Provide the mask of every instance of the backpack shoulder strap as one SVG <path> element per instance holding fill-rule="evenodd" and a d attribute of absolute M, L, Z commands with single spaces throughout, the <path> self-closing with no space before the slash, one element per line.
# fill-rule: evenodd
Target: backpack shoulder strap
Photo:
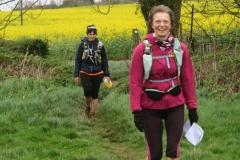
<path fill-rule="evenodd" d="M 144 54 L 148 54 L 146 55 L 152 54 L 152 44 L 150 43 L 149 42 L 146 38 L 144 41 L 145 50 L 144 48 Z"/>
<path fill-rule="evenodd" d="M 147 80 L 149 77 L 151 71 L 152 65 L 152 59 L 153 61 L 152 52 L 152 45 L 147 39 L 145 40 L 144 41 L 144 46 L 145 46 L 143 58 L 144 74 L 144 80 Z"/>
<path fill-rule="evenodd" d="M 102 62 L 101 57 L 102 59 L 101 55 L 101 51 L 103 44 L 101 41 L 98 41 L 98 44 L 97 49 L 95 53 L 96 53 L 95 56 L 95 60 L 96 64 L 101 64 Z"/>
<path fill-rule="evenodd" d="M 85 60 L 86 59 L 88 54 L 89 54 L 89 46 L 88 45 L 84 40 L 83 45 L 84 48 L 83 49 L 82 60 Z"/>
<path fill-rule="evenodd" d="M 84 45 L 84 49 L 88 49 L 89 48 L 87 42 L 84 41 L 83 43 Z"/>
<path fill-rule="evenodd" d="M 98 44 L 96 52 L 98 54 L 95 56 L 100 56 L 101 52 L 101 51 L 103 44 L 101 41 L 98 41 Z"/>
<path fill-rule="evenodd" d="M 182 51 L 181 46 L 179 41 L 176 37 L 174 40 L 174 49 L 175 59 L 177 67 L 177 75 L 180 76 L 180 74 L 182 63 L 183 49 Z"/>
<path fill-rule="evenodd" d="M 100 40 L 98 43 L 98 49 L 101 49 L 103 45 L 103 44 Z"/>

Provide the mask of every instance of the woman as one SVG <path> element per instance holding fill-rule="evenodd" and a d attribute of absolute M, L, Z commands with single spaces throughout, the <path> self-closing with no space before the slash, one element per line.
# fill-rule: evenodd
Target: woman
<path fill-rule="evenodd" d="M 132 112 L 134 115 L 135 126 L 142 132 L 144 131 L 148 153 L 148 160 L 160 160 L 162 157 L 162 148 L 163 124 L 162 120 L 164 120 L 167 136 L 166 156 L 168 160 L 179 160 L 180 142 L 182 134 L 184 121 L 184 105 L 186 103 L 191 124 L 198 121 L 197 106 L 194 84 L 194 71 L 188 50 L 186 46 L 173 37 L 175 33 L 173 32 L 175 28 L 174 25 L 175 23 L 173 11 L 168 7 L 163 5 L 159 5 L 152 8 L 149 13 L 149 19 L 148 23 L 149 33 L 146 37 L 144 43 L 141 43 L 134 49 L 132 59 L 130 71 L 130 103 Z M 147 78 L 145 77 L 146 69 L 144 66 L 145 60 L 143 60 L 144 55 L 151 55 L 151 69 Z M 180 53 L 182 61 L 178 60 L 176 55 Z M 177 63 L 181 63 L 180 68 L 178 68 Z M 177 49 L 175 45 L 180 45 Z"/>
<path fill-rule="evenodd" d="M 74 78 L 74 82 L 77 83 L 81 80 L 84 91 L 84 97 L 86 105 L 84 113 L 84 116 L 95 120 L 96 118 L 95 112 L 98 104 L 98 96 L 100 85 L 103 79 L 108 79 L 106 80 L 110 81 L 110 73 L 108 69 L 108 61 L 104 46 L 103 45 L 101 41 L 100 41 L 96 38 L 97 34 L 97 29 L 94 25 L 90 25 L 88 26 L 87 27 L 87 37 L 84 37 L 78 48 L 78 49 L 75 61 Z M 80 74 L 80 80 L 79 78 L 79 73 Z"/>

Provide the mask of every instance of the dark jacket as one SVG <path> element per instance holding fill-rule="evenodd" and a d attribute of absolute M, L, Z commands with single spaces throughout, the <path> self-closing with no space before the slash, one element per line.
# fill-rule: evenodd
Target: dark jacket
<path fill-rule="evenodd" d="M 88 38 L 86 37 L 84 37 L 78 48 L 75 61 L 74 77 L 79 77 L 79 71 L 81 70 L 88 73 L 97 73 L 101 71 L 105 72 L 104 73 L 104 76 L 109 76 L 110 78 L 110 73 L 108 69 L 108 61 L 104 46 L 102 46 L 101 53 L 101 62 L 100 64 L 92 63 L 91 62 L 89 59 L 85 60 L 82 59 L 82 57 L 84 50 L 84 42 L 88 44 L 89 49 L 92 49 L 91 56 L 94 57 L 95 57 L 96 52 L 94 52 L 98 49 L 98 45 L 99 41 L 97 38 L 93 41 L 88 41 Z"/>

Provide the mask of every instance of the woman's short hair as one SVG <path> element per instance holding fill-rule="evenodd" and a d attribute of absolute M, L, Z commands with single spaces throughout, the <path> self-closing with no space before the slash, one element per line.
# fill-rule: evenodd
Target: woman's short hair
<path fill-rule="evenodd" d="M 97 27 L 96 29 L 95 25 L 89 25 L 88 24 L 86 33 L 88 34 L 92 32 L 97 35 Z"/>

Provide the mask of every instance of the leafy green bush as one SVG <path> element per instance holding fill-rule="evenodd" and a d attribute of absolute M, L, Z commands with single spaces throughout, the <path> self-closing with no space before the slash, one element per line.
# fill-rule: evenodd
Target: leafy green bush
<path fill-rule="evenodd" d="M 1 48 L 0 53 L 5 53 L 2 51 L 6 50 L 5 51 L 7 50 L 15 52 L 18 52 L 19 50 L 19 42 L 18 41 L 8 40 L 0 39 L 0 46 Z"/>
<path fill-rule="evenodd" d="M 13 52 L 26 54 L 26 52 L 29 56 L 31 54 L 35 56 L 46 57 L 48 54 L 49 56 L 49 46 L 48 41 L 46 38 L 45 40 L 39 39 L 23 38 L 17 41 L 9 40 L 0 39 L 0 47 L 2 48 L 0 52 L 1 53 L 3 53 L 7 51 L 11 51 Z"/>
<path fill-rule="evenodd" d="M 208 96 L 216 98 L 221 99 L 225 97 L 229 94 L 233 95 L 234 94 L 238 93 L 240 90 L 240 81 L 239 77 L 240 63 L 239 53 L 236 50 L 224 48 L 224 49 L 219 50 L 216 52 L 207 53 L 203 54 L 193 55 L 192 58 L 194 65 L 195 72 L 196 78 L 196 87 L 201 90 L 204 90 L 208 92 Z"/>
<path fill-rule="evenodd" d="M 48 47 L 49 48 L 48 40 L 37 39 L 33 39 L 27 38 L 28 39 L 24 39 L 20 40 L 19 44 L 20 44 L 19 50 L 20 52 L 25 54 L 26 53 L 40 56 L 41 57 L 46 57 L 49 53 Z"/>
<path fill-rule="evenodd" d="M 64 62 L 58 58 L 56 57 L 41 58 L 40 56 L 27 55 L 19 54 L 16 52 L 11 51 L 4 47 L 0 47 L 0 65 L 1 71 L 0 75 L 1 75 L 0 81 L 4 81 L 8 79 L 16 77 L 17 78 L 21 77 L 19 78 L 31 77 L 39 79 L 49 79 L 53 80 L 57 84 L 64 86 L 73 83 L 73 64 L 68 62 Z"/>

